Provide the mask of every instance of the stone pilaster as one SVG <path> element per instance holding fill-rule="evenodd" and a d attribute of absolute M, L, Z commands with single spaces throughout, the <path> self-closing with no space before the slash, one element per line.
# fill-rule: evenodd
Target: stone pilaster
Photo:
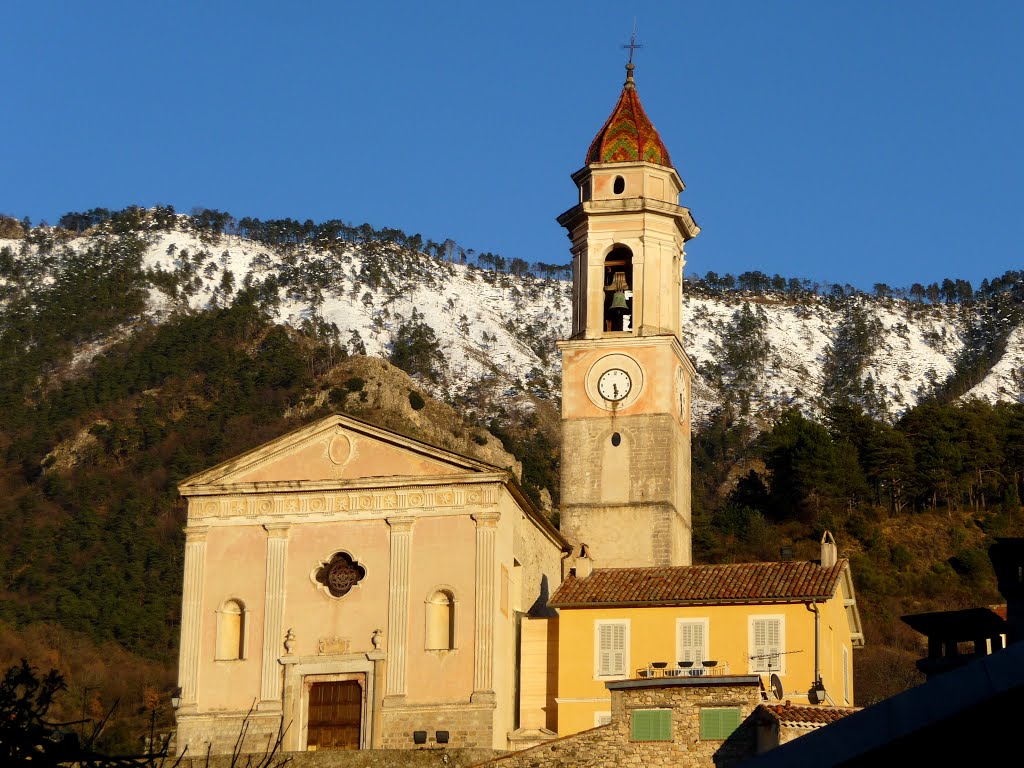
<path fill-rule="evenodd" d="M 197 702 L 198 676 L 202 622 L 202 605 L 205 565 L 207 527 L 187 527 L 185 531 L 186 539 L 184 565 L 184 572 L 179 669 L 179 684 L 181 688 L 180 711 L 194 709 Z"/>
<path fill-rule="evenodd" d="M 476 523 L 475 600 L 474 679 L 474 691 L 470 700 L 475 701 L 493 699 L 494 637 L 496 568 L 495 561 L 496 526 L 501 514 L 495 511 L 477 513 L 472 516 Z"/>
<path fill-rule="evenodd" d="M 372 679 L 373 683 L 373 691 L 371 707 L 371 728 L 370 749 L 381 749 L 383 741 L 382 730 L 382 716 L 383 696 L 382 673 L 386 665 L 386 655 L 384 651 L 376 650 L 367 654 L 367 658 L 373 663 Z"/>
<path fill-rule="evenodd" d="M 281 706 L 282 672 L 277 660 L 282 656 L 284 636 L 283 623 L 285 596 L 285 578 L 289 524 L 265 524 L 268 535 L 267 550 L 266 592 L 265 597 L 260 709 L 268 709 Z"/>
<path fill-rule="evenodd" d="M 404 696 L 407 691 L 406 681 L 409 610 L 409 592 L 411 541 L 413 518 L 386 518 L 390 528 L 390 558 L 389 621 L 387 636 L 387 696 Z"/>

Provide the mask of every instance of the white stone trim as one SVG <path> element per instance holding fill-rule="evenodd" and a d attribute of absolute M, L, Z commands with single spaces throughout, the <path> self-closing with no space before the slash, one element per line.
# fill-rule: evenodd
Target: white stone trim
<path fill-rule="evenodd" d="M 388 657 L 387 672 L 387 696 L 406 695 L 409 600 L 411 542 L 414 517 L 386 518 L 390 529 L 390 563 L 389 618 L 387 640 Z"/>
<path fill-rule="evenodd" d="M 578 704 L 601 703 L 607 703 L 610 699 L 610 694 L 603 697 L 556 697 L 555 700 L 556 704 Z"/>
<path fill-rule="evenodd" d="M 286 586 L 286 570 L 289 524 L 269 524 L 264 526 L 267 532 L 267 561 L 261 677 L 261 708 L 272 708 L 281 706 L 281 673 L 278 661 L 283 654 L 284 631 L 283 626 Z"/>
<path fill-rule="evenodd" d="M 474 697 L 480 694 L 493 695 L 495 599 L 497 572 L 495 565 L 495 549 L 497 526 L 500 514 L 495 511 L 473 514 L 476 524 L 475 591 Z"/>
<path fill-rule="evenodd" d="M 179 685 L 182 689 L 180 705 L 181 710 L 195 709 L 197 702 L 199 665 L 201 648 L 203 587 L 205 583 L 205 566 L 207 527 L 187 527 L 185 531 L 186 541 L 185 547 L 181 634 L 181 647 L 179 659 Z"/>
<path fill-rule="evenodd" d="M 489 485 L 415 487 L 398 489 L 378 488 L 344 490 L 263 492 L 241 490 L 231 493 L 217 493 L 188 499 L 188 520 L 215 521 L 224 520 L 254 522 L 258 520 L 283 518 L 291 521 L 346 520 L 380 519 L 404 511 L 415 510 L 419 515 L 464 513 L 467 506 L 475 507 L 495 505 L 498 499 L 498 485 Z"/>
<path fill-rule="evenodd" d="M 355 653 L 331 657 L 320 656 L 284 657 L 281 662 L 284 667 L 285 686 L 284 697 L 284 725 L 286 729 L 286 748 L 290 751 L 305 751 L 307 747 L 308 727 L 309 690 L 312 682 L 330 682 L 341 678 L 345 675 L 363 674 L 365 682 L 360 730 L 360 749 L 371 748 L 374 704 L 380 682 L 376 678 L 374 660 L 366 653 Z"/>

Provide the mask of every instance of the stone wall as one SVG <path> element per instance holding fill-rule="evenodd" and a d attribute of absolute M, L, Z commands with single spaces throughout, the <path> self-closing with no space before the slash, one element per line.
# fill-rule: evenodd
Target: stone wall
<path fill-rule="evenodd" d="M 448 748 L 491 748 L 493 741 L 494 704 L 490 703 L 476 704 L 468 703 L 396 707 L 386 704 L 382 712 L 382 746 L 385 750 L 404 749 L 414 749 L 413 732 L 418 730 L 427 731 L 427 746 L 436 746 L 436 731 L 449 731 Z"/>
<path fill-rule="evenodd" d="M 243 749 L 251 753 L 263 753 L 275 743 L 281 728 L 281 712 L 233 712 L 209 714 L 184 714 L 179 711 L 176 733 L 176 748 L 180 751 L 184 750 L 193 755 L 205 755 L 208 749 L 211 754 L 228 754 L 236 745 L 240 733 L 245 730 Z"/>
<path fill-rule="evenodd" d="M 610 768 L 623 765 L 676 766 L 683 768 L 727 768 L 751 757 L 756 753 L 757 724 L 751 715 L 761 700 L 756 677 L 733 677 L 716 684 L 692 684 L 688 681 L 629 681 L 612 688 L 611 723 L 489 761 L 486 765 L 496 768 L 553 768 L 557 766 L 572 766 L 576 768 Z M 672 741 L 632 741 L 632 711 L 636 709 L 667 709 L 672 709 Z M 741 726 L 726 740 L 701 740 L 700 735 L 700 710 L 704 707 L 740 707 Z"/>
<path fill-rule="evenodd" d="M 263 757 L 269 757 L 268 768 L 275 768 L 287 760 L 287 768 L 469 768 L 502 753 L 493 750 L 479 749 L 451 749 L 428 748 L 413 750 L 329 750 L 309 752 L 289 752 L 266 756 L 264 752 L 252 756 L 251 765 L 263 765 Z M 235 768 L 247 765 L 248 754 L 233 763 L 230 755 L 210 757 L 209 761 L 204 757 L 186 758 L 181 761 L 180 768 Z"/>
<path fill-rule="evenodd" d="M 678 467 L 688 461 L 688 449 L 684 432 L 672 414 L 616 416 L 613 421 L 603 418 L 564 420 L 562 427 L 562 444 L 575 447 L 562 458 L 562 532 L 572 543 L 587 543 L 596 567 L 628 567 L 690 565 L 690 512 L 689 487 Z M 621 441 L 618 446 L 612 446 L 612 433 L 618 433 Z M 632 534 L 624 539 L 623 531 L 628 531 Z"/>

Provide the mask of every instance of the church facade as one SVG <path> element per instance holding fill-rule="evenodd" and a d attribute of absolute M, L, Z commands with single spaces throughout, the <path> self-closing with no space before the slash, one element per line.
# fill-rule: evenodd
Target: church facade
<path fill-rule="evenodd" d="M 284 750 L 414 747 L 416 740 L 504 749 L 516 716 L 516 638 L 522 615 L 542 611 L 559 580 L 565 539 L 522 495 L 509 472 L 337 414 L 314 423 L 186 480 L 179 488 L 188 501 L 176 745 L 192 754 L 229 752 L 245 723 L 249 748 L 260 750 L 272 743 L 281 727 Z"/>
<path fill-rule="evenodd" d="M 798 703 L 852 705 L 852 650 L 864 644 L 850 572 L 829 534 L 821 541 L 821 560 L 720 566 L 691 564 L 690 392 L 695 371 L 685 352 L 681 312 L 685 243 L 701 231 L 678 199 L 685 187 L 638 97 L 631 63 L 618 101 L 575 175 L 578 202 L 557 219 L 567 229 L 574 264 L 571 337 L 559 343 L 563 363 L 562 408 L 561 526 L 558 530 L 523 495 L 510 472 L 337 414 L 298 430 L 182 482 L 179 490 L 188 502 L 176 745 L 192 752 L 229 752 L 244 723 L 251 748 L 262 749 L 280 733 L 284 750 L 406 748 L 442 745 L 514 750 L 604 724 L 610 712 L 610 685 L 662 677 L 720 678 L 722 687 L 738 674 Z"/>

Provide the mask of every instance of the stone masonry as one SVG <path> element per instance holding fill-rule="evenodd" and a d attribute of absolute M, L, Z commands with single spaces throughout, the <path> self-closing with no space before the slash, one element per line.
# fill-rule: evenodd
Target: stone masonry
<path fill-rule="evenodd" d="M 493 742 L 494 705 L 489 703 L 454 703 L 396 707 L 385 707 L 382 713 L 382 748 L 387 749 L 411 749 L 415 747 L 413 739 L 413 731 L 427 731 L 427 746 L 436 746 L 436 731 L 449 731 L 448 748 L 488 748 Z"/>
<path fill-rule="evenodd" d="M 491 768 L 554 768 L 559 765 L 577 768 L 617 768 L 621 766 L 677 766 L 683 768 L 728 768 L 754 756 L 757 748 L 757 720 L 752 715 L 760 702 L 760 682 L 758 676 L 734 676 L 711 679 L 687 678 L 621 681 L 607 684 L 612 693 L 611 723 L 483 763 Z M 671 741 L 632 741 L 632 712 L 637 709 L 672 709 Z M 701 740 L 700 735 L 700 711 L 706 707 L 738 707 L 740 711 L 740 727 L 726 740 Z"/>

